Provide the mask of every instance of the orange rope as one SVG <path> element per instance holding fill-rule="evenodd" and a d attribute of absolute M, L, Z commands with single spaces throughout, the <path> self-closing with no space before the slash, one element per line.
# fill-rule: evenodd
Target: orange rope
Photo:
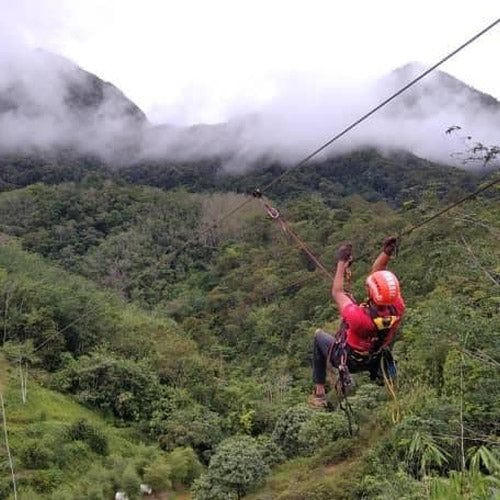
<path fill-rule="evenodd" d="M 333 275 L 321 261 L 312 251 L 302 239 L 293 231 L 288 223 L 277 209 L 268 203 L 263 202 L 263 206 L 270 217 L 278 223 L 283 230 L 285 232 L 291 237 L 310 259 L 323 273 L 330 281 L 333 281 L 334 277 Z"/>

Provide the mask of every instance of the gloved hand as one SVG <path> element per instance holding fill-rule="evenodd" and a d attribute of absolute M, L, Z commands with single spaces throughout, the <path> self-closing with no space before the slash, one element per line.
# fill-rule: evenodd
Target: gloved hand
<path fill-rule="evenodd" d="M 393 236 L 386 238 L 383 244 L 383 252 L 388 255 L 391 256 L 395 253 L 397 246 L 397 238 Z"/>
<path fill-rule="evenodd" d="M 345 262 L 348 263 L 352 261 L 353 255 L 353 248 L 351 243 L 343 243 L 339 248 L 337 252 L 337 260 L 341 262 Z"/>

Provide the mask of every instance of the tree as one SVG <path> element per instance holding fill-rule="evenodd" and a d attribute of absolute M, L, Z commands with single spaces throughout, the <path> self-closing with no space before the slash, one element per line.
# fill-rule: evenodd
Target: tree
<path fill-rule="evenodd" d="M 144 481 L 156 492 L 160 492 L 166 490 L 172 486 L 171 475 L 171 469 L 170 465 L 163 460 L 153 462 L 144 469 Z"/>
<path fill-rule="evenodd" d="M 223 489 L 227 489 L 235 492 L 238 499 L 242 498 L 249 490 L 260 482 L 270 471 L 269 467 L 264 460 L 261 449 L 257 442 L 253 438 L 246 436 L 235 436 L 224 441 L 218 446 L 215 453 L 210 462 L 208 473 L 212 481 L 216 484 L 221 485 Z"/>
<path fill-rule="evenodd" d="M 182 448 L 176 448 L 168 455 L 167 462 L 171 469 L 170 476 L 172 482 L 189 485 L 202 473 L 202 467 L 193 449 L 189 447 Z"/>
<path fill-rule="evenodd" d="M 313 417 L 315 411 L 303 405 L 299 405 L 290 408 L 279 418 L 272 433 L 272 437 L 283 450 L 286 456 L 290 458 L 298 454 L 304 450 L 303 443 L 299 437 L 300 432 L 304 424 Z"/>
<path fill-rule="evenodd" d="M 298 435 L 298 440 L 302 445 L 303 449 L 312 453 L 340 438 L 347 437 L 349 433 L 345 416 L 339 412 L 334 413 L 326 412 L 317 412 L 315 415 L 304 423 L 301 428 Z"/>

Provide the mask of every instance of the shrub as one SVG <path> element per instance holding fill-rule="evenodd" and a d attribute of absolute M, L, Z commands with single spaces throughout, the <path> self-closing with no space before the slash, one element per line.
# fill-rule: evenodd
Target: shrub
<path fill-rule="evenodd" d="M 40 493 L 48 493 L 58 486 L 59 486 L 62 481 L 63 475 L 61 471 L 57 469 L 48 469 L 44 470 L 39 470 L 34 473 L 31 480 L 31 483 L 36 491 Z"/>
<path fill-rule="evenodd" d="M 120 481 L 120 485 L 127 494 L 131 500 L 135 499 L 139 491 L 141 481 L 140 478 L 132 464 L 128 464 L 124 470 Z"/>
<path fill-rule="evenodd" d="M 285 454 L 279 445 L 268 435 L 263 434 L 257 437 L 257 443 L 261 451 L 262 456 L 264 461 L 270 468 L 283 462 L 286 460 Z"/>
<path fill-rule="evenodd" d="M 163 460 L 157 461 L 147 466 L 144 470 L 144 482 L 150 485 L 155 492 L 160 492 L 168 489 L 172 487 L 171 474 L 171 469 L 170 465 Z"/>
<path fill-rule="evenodd" d="M 222 434 L 221 429 L 221 419 L 219 415 L 199 405 L 192 405 L 191 407 L 174 411 L 168 419 L 156 422 L 155 427 L 161 433 L 159 440 L 162 447 L 167 450 L 171 450 L 177 447 L 189 446 L 195 449 L 197 452 L 202 453 L 207 450 L 212 450 L 221 439 Z"/>
<path fill-rule="evenodd" d="M 270 471 L 266 463 L 264 462 L 261 450 L 255 439 L 247 436 L 237 436 L 226 439 L 218 446 L 215 453 L 211 459 L 208 471 L 211 478 L 214 483 L 235 492 L 239 498 L 260 482 Z"/>
<path fill-rule="evenodd" d="M 172 482 L 189 485 L 202 473 L 202 467 L 193 449 L 189 447 L 183 448 L 176 448 L 167 456 L 167 462 L 171 469 L 171 475 L 170 475 Z"/>
<path fill-rule="evenodd" d="M 78 440 L 68 443 L 66 443 L 60 447 L 55 457 L 56 458 L 56 462 L 61 469 L 71 469 L 76 466 L 81 466 L 83 462 L 87 461 L 90 458 L 91 452 L 89 445 L 83 441 Z"/>
<path fill-rule="evenodd" d="M 290 458 L 303 452 L 303 443 L 299 438 L 299 434 L 302 427 L 305 423 L 313 417 L 315 411 L 303 405 L 300 405 L 289 408 L 278 420 L 272 434 L 272 438 L 281 448 L 287 457 Z"/>
<path fill-rule="evenodd" d="M 233 498 L 229 489 L 224 485 L 220 483 L 208 473 L 204 473 L 199 478 L 194 481 L 191 489 L 191 493 L 193 500 L 228 500 L 229 498 Z"/>
<path fill-rule="evenodd" d="M 320 448 L 328 445 L 339 438 L 347 437 L 349 435 L 348 428 L 345 416 L 337 412 L 336 413 L 318 412 L 302 425 L 298 434 L 298 441 L 304 452 L 312 453 Z"/>
<path fill-rule="evenodd" d="M 74 422 L 68 429 L 68 439 L 75 441 L 82 441 L 86 443 L 93 452 L 102 455 L 107 455 L 109 451 L 107 436 L 98 428 L 84 419 L 81 419 Z"/>
<path fill-rule="evenodd" d="M 43 442 L 37 441 L 30 441 L 21 449 L 21 459 L 24 466 L 28 469 L 41 469 L 50 467 L 51 464 L 54 457 L 53 453 Z"/>

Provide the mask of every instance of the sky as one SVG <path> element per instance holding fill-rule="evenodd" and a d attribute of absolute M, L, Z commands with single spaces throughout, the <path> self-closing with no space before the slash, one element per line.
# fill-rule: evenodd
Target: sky
<path fill-rule="evenodd" d="M 410 61 L 432 64 L 499 17 L 500 7 L 498 0 L 478 0 L 471 2 L 440 0 L 414 2 L 381 0 L 375 1 L 295 0 L 140 0 L 0 0 L 0 53 L 23 46 L 43 48 L 65 56 L 89 71 L 114 84 L 145 111 L 151 122 L 181 125 L 222 122 L 235 117 L 256 112 L 290 92 L 300 100 L 301 89 L 307 87 L 309 95 L 314 89 L 341 86 L 356 89 Z M 500 45 L 500 25 L 443 66 L 443 70 L 500 100 L 500 72 L 497 67 Z"/>

